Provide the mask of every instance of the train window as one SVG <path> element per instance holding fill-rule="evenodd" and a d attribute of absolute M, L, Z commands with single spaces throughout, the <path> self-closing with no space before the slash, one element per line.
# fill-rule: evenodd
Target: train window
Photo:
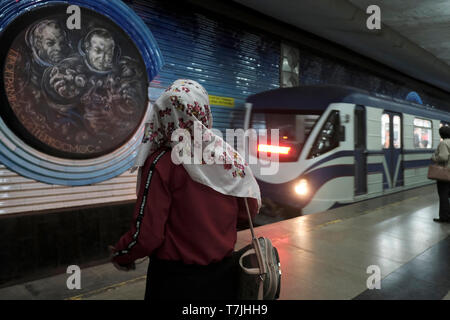
<path fill-rule="evenodd" d="M 414 138 L 413 140 L 415 149 L 416 148 L 424 148 L 431 149 L 432 147 L 432 122 L 429 120 L 422 119 L 418 118 L 415 118 L 414 121 L 413 125 L 414 129 Z"/>
<path fill-rule="evenodd" d="M 252 116 L 252 120 L 251 127 L 257 130 L 262 129 L 267 129 L 266 122 L 266 114 L 264 113 L 253 113 Z"/>
<path fill-rule="evenodd" d="M 381 121 L 382 126 L 381 129 L 381 143 L 383 148 L 386 149 L 390 147 L 390 118 L 388 114 L 384 113 L 382 116 Z"/>
<path fill-rule="evenodd" d="M 320 116 L 319 114 L 306 113 L 302 114 L 263 112 L 256 112 L 252 114 L 251 127 L 257 130 L 260 129 L 268 129 L 268 135 L 267 139 L 270 139 L 270 130 L 275 129 L 279 129 L 279 146 L 290 147 L 288 154 L 279 154 L 279 161 L 282 162 L 296 161 L 305 142 Z M 270 140 L 266 142 L 270 144 Z"/>
<path fill-rule="evenodd" d="M 340 137 L 339 133 L 340 127 L 340 120 L 339 111 L 333 110 L 328 117 L 319 134 L 312 148 L 308 158 L 314 158 L 326 153 L 339 146 Z"/>
<path fill-rule="evenodd" d="M 269 130 L 274 129 L 280 129 L 279 133 L 280 139 L 303 144 L 313 128 L 320 115 L 310 114 L 288 114 L 266 113 L 254 113 L 252 116 L 252 120 L 251 127 L 255 129 L 265 129 Z"/>
<path fill-rule="evenodd" d="M 394 115 L 393 118 L 393 142 L 394 148 L 398 149 L 401 148 L 401 120 L 400 116 L 396 115 Z"/>

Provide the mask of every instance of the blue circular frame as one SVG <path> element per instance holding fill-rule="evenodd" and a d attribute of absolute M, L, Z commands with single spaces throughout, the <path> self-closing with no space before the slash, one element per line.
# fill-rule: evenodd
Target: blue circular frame
<path fill-rule="evenodd" d="M 133 137 L 121 147 L 110 154 L 89 160 L 73 160 L 60 158 L 48 155 L 30 147 L 16 136 L 8 127 L 6 123 L 0 117 L 0 162 L 10 169 L 25 177 L 50 184 L 74 186 L 87 185 L 97 183 L 116 177 L 130 168 L 137 153 L 137 148 L 142 140 L 144 116 L 140 126 Z M 164 64 L 163 58 L 156 41 L 147 26 L 137 14 L 120 0 L 71 0 L 67 1 L 53 0 L 21 0 L 17 2 L 13 0 L 8 1 L 0 0 L 0 39 L 8 25 L 21 15 L 48 5 L 73 5 L 92 10 L 110 19 L 124 31 L 135 44 L 140 53 L 145 64 L 149 83 L 158 74 Z"/>

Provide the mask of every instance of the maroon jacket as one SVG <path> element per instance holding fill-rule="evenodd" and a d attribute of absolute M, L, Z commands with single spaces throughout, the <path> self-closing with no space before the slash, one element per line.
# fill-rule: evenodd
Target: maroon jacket
<path fill-rule="evenodd" d="M 160 259 L 181 261 L 187 264 L 194 264 L 205 265 L 219 261 L 233 252 L 237 234 L 236 226 L 238 222 L 246 222 L 248 218 L 243 199 L 222 194 L 209 187 L 192 180 L 182 165 L 176 165 L 171 161 L 170 149 L 160 158 L 152 174 L 146 204 L 139 219 L 139 213 L 149 169 L 152 162 L 161 151 L 159 150 L 150 155 L 144 165 L 139 193 L 135 207 L 130 230 L 120 238 L 115 247 L 120 254 L 114 257 L 113 261 L 123 265 L 129 264 L 135 260 L 146 256 L 153 255 Z M 257 200 L 248 197 L 249 208 L 253 219 L 257 212 Z M 132 238 L 136 233 L 136 239 Z"/>

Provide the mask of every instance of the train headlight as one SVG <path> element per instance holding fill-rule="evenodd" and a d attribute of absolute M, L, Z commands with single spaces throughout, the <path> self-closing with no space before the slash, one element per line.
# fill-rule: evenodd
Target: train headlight
<path fill-rule="evenodd" d="M 306 179 L 301 179 L 295 186 L 295 191 L 297 195 L 304 196 L 308 194 L 308 183 Z"/>
<path fill-rule="evenodd" d="M 272 145 L 260 144 L 258 146 L 258 151 L 263 152 L 273 153 L 284 154 L 289 154 L 291 147 L 276 146 Z"/>

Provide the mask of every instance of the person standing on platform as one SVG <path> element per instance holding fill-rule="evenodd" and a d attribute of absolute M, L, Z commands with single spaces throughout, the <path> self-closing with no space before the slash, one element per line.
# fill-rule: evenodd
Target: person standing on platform
<path fill-rule="evenodd" d="M 235 299 L 236 272 L 233 253 L 237 237 L 237 224 L 248 220 L 244 198 L 247 198 L 252 219 L 262 206 L 259 187 L 250 169 L 240 154 L 220 137 L 212 132 L 212 116 L 209 105 L 209 96 L 203 87 L 195 81 L 182 79 L 176 81 L 158 98 L 148 116 L 143 140 L 136 159 L 134 169 L 139 168 L 137 187 L 137 199 L 130 230 L 122 236 L 115 246 L 111 247 L 113 264 L 120 270 L 133 270 L 135 259 L 150 256 L 146 285 L 145 300 L 199 300 Z M 206 157 L 207 152 L 203 152 L 200 161 L 194 162 L 192 149 L 199 145 L 197 139 L 199 131 L 203 151 L 206 142 L 220 148 L 209 153 L 211 158 Z M 179 159 L 180 151 L 177 144 L 181 141 L 187 147 L 188 161 L 183 161 L 181 165 L 174 163 L 174 159 Z M 186 129 L 187 135 L 176 136 L 177 129 Z M 209 161 L 217 158 L 224 161 Z"/>
<path fill-rule="evenodd" d="M 446 126 L 442 126 L 439 130 L 440 135 L 443 140 L 439 144 L 435 152 L 432 157 L 432 161 L 440 165 L 448 167 L 450 165 L 449 161 L 450 153 L 450 127 Z M 450 207 L 449 198 L 450 186 L 450 182 L 437 180 L 437 187 L 439 198 L 439 218 L 432 219 L 437 222 L 441 222 L 450 223 Z"/>

